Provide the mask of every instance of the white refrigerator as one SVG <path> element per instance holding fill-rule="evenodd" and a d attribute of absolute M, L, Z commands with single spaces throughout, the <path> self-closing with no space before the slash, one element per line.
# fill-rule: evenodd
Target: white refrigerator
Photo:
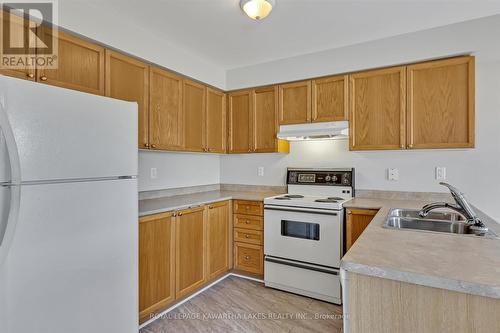
<path fill-rule="evenodd" d="M 136 333 L 138 329 L 138 273 L 137 124 L 137 104 L 16 79 L 0 76 L 0 333 Z"/>

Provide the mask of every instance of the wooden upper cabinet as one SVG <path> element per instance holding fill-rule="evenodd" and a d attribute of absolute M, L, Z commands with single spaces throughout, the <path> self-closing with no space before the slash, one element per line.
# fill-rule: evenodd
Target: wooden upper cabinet
<path fill-rule="evenodd" d="M 106 71 L 105 94 L 110 97 L 138 103 L 139 136 L 138 140 L 139 148 L 149 148 L 149 65 L 111 50 L 106 50 Z"/>
<path fill-rule="evenodd" d="M 350 76 L 350 150 L 359 150 L 403 149 L 406 147 L 405 128 L 406 122 L 405 118 L 406 112 L 406 67 L 395 67 L 386 69 L 361 72 Z"/>
<path fill-rule="evenodd" d="M 278 90 L 277 85 L 273 87 L 263 88 L 254 90 L 253 126 L 253 135 L 252 150 L 255 152 L 275 152 L 277 148 L 277 111 L 278 105 L 277 100 Z"/>
<path fill-rule="evenodd" d="M 226 95 L 222 92 L 207 87 L 206 102 L 206 147 L 207 152 L 222 153 L 226 151 L 227 130 L 226 121 Z"/>
<path fill-rule="evenodd" d="M 172 150 L 180 149 L 183 144 L 183 107 L 182 103 L 183 89 L 183 82 L 182 78 L 171 73 L 155 67 L 150 67 L 150 91 L 149 114 L 149 141 L 151 149 L 165 150 L 174 149 Z"/>
<path fill-rule="evenodd" d="M 307 123 L 311 121 L 311 81 L 307 81 L 297 82 L 279 85 L 279 125 Z"/>
<path fill-rule="evenodd" d="M 204 151 L 205 143 L 205 114 L 206 92 L 206 87 L 200 84 L 188 80 L 184 80 L 183 85 L 183 102 L 184 124 L 184 149 L 190 151 Z"/>
<path fill-rule="evenodd" d="M 34 37 L 34 33 L 30 31 L 30 24 L 33 25 L 35 23 L 13 14 L 8 11 L 0 11 L 0 20 L 1 40 L 4 41 L 10 37 L 11 44 L 18 45 L 24 45 L 24 40 L 25 36 L 29 36 Z M 4 68 L 0 62 L 0 74 L 27 80 L 35 80 L 36 71 L 35 67 L 26 66 L 18 69 Z M 36 38 L 28 38 L 28 47 L 23 50 L 24 54 L 35 54 L 34 49 L 36 45 Z M 3 55 L 3 45 L 2 47 L 2 57 Z M 7 30 L 3 28 L 8 27 Z"/>
<path fill-rule="evenodd" d="M 230 237 L 229 224 L 229 202 L 227 201 L 207 205 L 207 278 L 212 279 L 229 270 L 229 253 L 230 249 L 229 242 Z"/>
<path fill-rule="evenodd" d="M 140 218 L 139 223 L 139 304 L 140 320 L 149 319 L 150 314 L 154 314 L 163 309 L 169 304 L 175 300 L 175 228 L 174 219 L 171 213 L 163 213 L 156 215 L 148 216 Z"/>
<path fill-rule="evenodd" d="M 177 212 L 176 224 L 176 297 L 179 298 L 189 294 L 203 284 L 206 280 L 206 237 L 205 214 L 203 207 L 198 207 Z"/>
<path fill-rule="evenodd" d="M 57 59 L 57 69 L 51 69 L 37 68 L 37 81 L 48 84 L 61 87 L 99 95 L 104 95 L 105 90 L 104 85 L 105 52 L 104 48 L 93 43 L 88 42 L 63 32 L 59 29 L 57 33 L 56 46 L 58 48 Z M 44 27 L 40 29 L 44 35 L 52 36 L 54 30 Z"/>
<path fill-rule="evenodd" d="M 348 92 L 348 87 L 349 81 L 347 75 L 342 75 L 312 81 L 312 122 L 344 121 L 348 119 L 348 101 L 349 97 Z"/>
<path fill-rule="evenodd" d="M 473 56 L 462 57 L 424 63 L 408 66 L 408 148 L 474 148 L 474 136 L 475 78 L 475 65 Z"/>
<path fill-rule="evenodd" d="M 229 116 L 228 137 L 229 153 L 246 153 L 251 151 L 252 129 L 252 115 L 253 105 L 252 90 L 247 90 L 228 94 L 228 108 Z"/>

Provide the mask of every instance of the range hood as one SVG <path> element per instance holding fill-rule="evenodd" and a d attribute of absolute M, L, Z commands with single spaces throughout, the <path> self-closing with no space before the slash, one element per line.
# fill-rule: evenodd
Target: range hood
<path fill-rule="evenodd" d="M 293 125 L 284 125 L 280 126 L 279 132 L 277 135 L 278 139 L 290 141 L 309 140 L 341 139 L 348 139 L 348 121 L 335 121 L 333 122 L 310 123 Z"/>

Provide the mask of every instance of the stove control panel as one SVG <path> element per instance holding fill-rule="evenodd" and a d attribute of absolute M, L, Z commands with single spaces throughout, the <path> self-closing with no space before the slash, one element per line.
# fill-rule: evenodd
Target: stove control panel
<path fill-rule="evenodd" d="M 287 184 L 300 185 L 315 185 L 338 186 L 342 186 L 353 187 L 354 183 L 354 169 L 324 169 L 320 170 L 306 169 L 288 169 L 287 174 Z"/>

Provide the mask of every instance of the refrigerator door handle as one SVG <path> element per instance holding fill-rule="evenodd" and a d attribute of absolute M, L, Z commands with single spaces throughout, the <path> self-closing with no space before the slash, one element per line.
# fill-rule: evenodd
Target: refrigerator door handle
<path fill-rule="evenodd" d="M 3 133 L 6 145 L 10 167 L 10 184 L 5 184 L 1 187 L 7 187 L 10 191 L 10 196 L 8 212 L 5 218 L 5 221 L 1 221 L 4 225 L 3 234 L 0 233 L 0 265 L 1 267 L 8 253 L 14 234 L 18 218 L 20 203 L 20 199 L 21 189 L 19 185 L 21 180 L 20 162 L 16 143 L 14 137 L 5 109 L 6 100 L 4 96 L 0 96 L 0 131 Z"/>

